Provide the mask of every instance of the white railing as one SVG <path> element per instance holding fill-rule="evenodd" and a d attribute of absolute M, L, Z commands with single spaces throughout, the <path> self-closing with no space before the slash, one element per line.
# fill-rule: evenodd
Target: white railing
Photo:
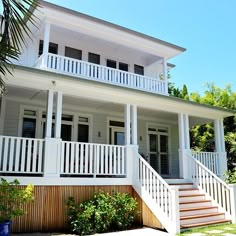
<path fill-rule="evenodd" d="M 37 174 L 43 174 L 43 161 L 44 139 L 37 139 L 17 137 L 4 136 L 0 136 L 0 173 L 6 173 Z"/>
<path fill-rule="evenodd" d="M 126 146 L 110 145 L 102 144 L 84 143 L 74 142 L 62 141 L 61 148 L 61 169 L 60 173 L 67 175 L 93 175 L 94 177 L 98 176 L 115 176 L 126 177 Z"/>
<path fill-rule="evenodd" d="M 215 174 L 218 175 L 219 175 L 219 162 L 220 154 L 216 152 L 194 152 L 193 150 L 192 155 L 193 157 L 200 162 Z"/>
<path fill-rule="evenodd" d="M 128 72 L 92 63 L 54 54 L 48 52 L 48 54 L 40 56 L 36 63 L 36 67 L 46 69 L 57 72 L 60 72 L 64 74 L 77 76 L 82 78 L 120 86 L 127 87 L 139 90 L 166 95 L 168 95 L 166 81 L 149 77 Z M 43 65 L 43 61 L 45 61 L 45 65 Z"/>
<path fill-rule="evenodd" d="M 160 221 L 162 225 L 166 228 L 167 231 L 174 234 L 179 232 L 180 228 L 179 215 L 179 198 L 178 187 L 170 187 L 166 181 L 156 172 L 144 158 L 137 153 L 135 160 L 135 164 L 134 166 L 135 170 L 134 187 L 137 192 L 141 194 L 143 200 L 149 207 L 156 216 Z"/>
<path fill-rule="evenodd" d="M 192 153 L 184 153 L 187 155 L 189 162 L 189 168 L 191 175 L 192 176 L 190 176 L 195 184 L 200 190 L 203 193 L 207 196 L 207 198 L 213 201 L 213 203 L 217 204 L 221 211 L 225 212 L 227 217 L 230 219 L 232 210 L 231 209 L 230 188 L 226 183 L 217 176 L 210 170 L 199 161 L 194 158 L 191 154 Z"/>

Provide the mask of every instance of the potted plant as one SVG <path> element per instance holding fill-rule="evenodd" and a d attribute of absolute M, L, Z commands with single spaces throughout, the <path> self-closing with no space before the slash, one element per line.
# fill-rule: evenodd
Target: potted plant
<path fill-rule="evenodd" d="M 0 235 L 2 236 L 6 236 L 10 235 L 10 230 L 11 222 L 12 218 L 16 216 L 20 216 L 24 214 L 23 204 L 28 202 L 33 201 L 33 193 L 34 189 L 32 185 L 29 185 L 25 187 L 24 188 L 19 186 L 20 184 L 18 180 L 17 179 L 13 180 L 15 181 L 9 182 L 3 178 L 1 178 L 0 181 Z"/>

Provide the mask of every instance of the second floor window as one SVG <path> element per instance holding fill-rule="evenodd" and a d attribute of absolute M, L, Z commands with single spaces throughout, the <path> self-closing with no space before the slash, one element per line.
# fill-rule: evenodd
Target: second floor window
<path fill-rule="evenodd" d="M 54 44 L 56 43 L 49 42 L 49 47 L 48 51 L 49 53 L 58 54 L 58 44 Z M 39 56 L 42 55 L 43 51 L 43 40 L 40 40 L 39 45 L 39 53 L 38 51 Z"/>
<path fill-rule="evenodd" d="M 139 65 L 136 65 L 135 63 L 134 68 L 134 72 L 135 74 L 144 75 L 144 67 Z"/>
<path fill-rule="evenodd" d="M 65 50 L 65 56 L 68 57 L 75 59 L 81 60 L 82 58 L 82 51 L 77 49 L 68 47 L 66 45 Z"/>
<path fill-rule="evenodd" d="M 88 62 L 96 64 L 100 64 L 100 55 L 92 53 L 89 52 L 88 57 Z"/>
<path fill-rule="evenodd" d="M 107 67 L 114 68 L 116 68 L 116 61 L 108 59 L 107 60 L 107 64 L 106 62 L 107 66 Z"/>
<path fill-rule="evenodd" d="M 119 62 L 119 70 L 128 71 L 128 64 L 121 62 Z"/>

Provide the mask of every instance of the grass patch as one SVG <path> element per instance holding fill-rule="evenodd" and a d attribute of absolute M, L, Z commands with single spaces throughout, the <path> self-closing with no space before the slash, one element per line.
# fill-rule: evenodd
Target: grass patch
<path fill-rule="evenodd" d="M 194 228 L 190 230 L 187 230 L 183 232 L 180 234 L 178 235 L 189 235 L 199 233 L 199 234 L 215 236 L 221 236 L 227 234 L 236 235 L 236 224 L 223 224 L 221 225 L 217 225 L 204 227 L 198 228 Z"/>

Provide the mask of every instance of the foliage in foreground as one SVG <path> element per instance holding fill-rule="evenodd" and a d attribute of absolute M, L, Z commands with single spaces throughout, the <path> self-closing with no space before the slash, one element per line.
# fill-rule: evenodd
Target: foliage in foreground
<path fill-rule="evenodd" d="M 137 203 L 136 199 L 132 198 L 128 193 L 115 193 L 110 195 L 109 193 L 99 192 L 101 193 L 95 193 L 93 199 L 83 202 L 80 204 L 76 204 L 74 197 L 69 197 L 66 203 L 67 209 L 68 220 L 72 231 L 78 234 L 83 235 L 106 232 L 110 231 L 119 230 L 124 230 L 130 228 L 134 222 L 135 218 L 137 214 Z"/>
<path fill-rule="evenodd" d="M 0 184 L 0 222 L 3 222 L 7 220 L 11 220 L 12 218 L 16 216 L 20 216 L 24 214 L 23 204 L 33 201 L 34 197 L 33 195 L 34 187 L 31 185 L 26 186 L 25 188 L 22 188 L 18 185 L 20 185 L 19 181 L 17 179 L 11 182 L 9 182 L 1 177 Z"/>

